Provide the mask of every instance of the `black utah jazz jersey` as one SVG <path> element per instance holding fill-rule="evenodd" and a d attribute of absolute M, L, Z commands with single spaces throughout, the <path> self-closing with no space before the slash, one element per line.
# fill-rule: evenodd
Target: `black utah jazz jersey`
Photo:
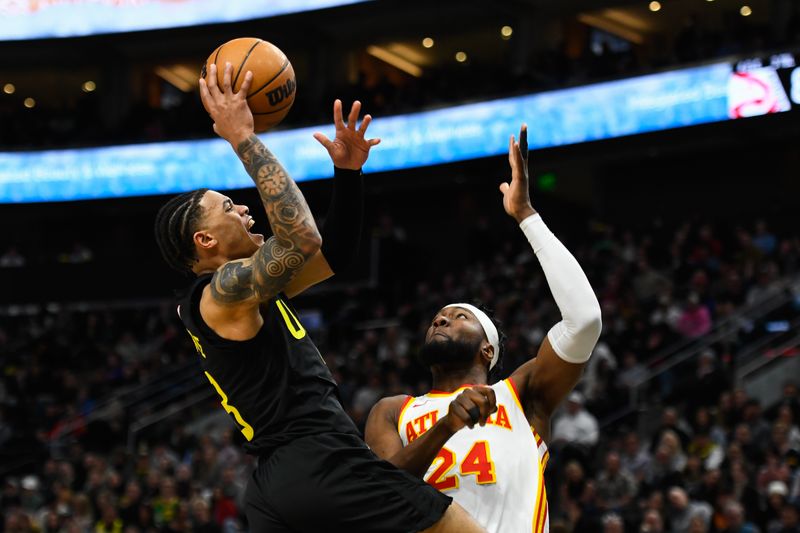
<path fill-rule="evenodd" d="M 231 416 L 247 441 L 244 447 L 248 453 L 259 455 L 301 437 L 327 433 L 359 434 L 357 428 L 345 412 L 339 400 L 337 385 L 316 347 L 297 318 L 285 295 L 279 294 L 260 307 L 264 323 L 255 337 L 246 341 L 234 341 L 221 338 L 202 320 L 199 305 L 203 289 L 210 281 L 212 274 L 199 276 L 180 301 L 179 314 L 194 343 L 206 377 L 220 397 L 222 406 Z"/>

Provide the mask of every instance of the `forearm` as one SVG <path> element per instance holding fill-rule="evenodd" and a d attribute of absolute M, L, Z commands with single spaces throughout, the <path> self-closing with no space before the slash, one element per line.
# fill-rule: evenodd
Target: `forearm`
<path fill-rule="evenodd" d="M 300 190 L 277 159 L 253 133 L 246 139 L 238 144 L 236 151 L 245 168 L 255 183 L 265 209 L 275 239 L 281 247 L 298 252 L 305 259 L 317 252 L 321 243 L 321 237 L 309 208 Z"/>
<path fill-rule="evenodd" d="M 555 325 L 548 333 L 548 337 L 556 353 L 567 362 L 576 363 L 586 363 L 599 337 L 601 329 L 601 314 L 599 304 L 587 277 L 574 257 L 546 226 L 537 213 L 524 219 L 520 226 L 528 239 L 541 265 L 554 298 L 562 316 L 562 321 Z"/>
<path fill-rule="evenodd" d="M 416 476 L 422 478 L 441 449 L 454 433 L 445 425 L 444 419 L 435 424 L 426 432 L 387 460 L 395 466 Z"/>
<path fill-rule="evenodd" d="M 333 191 L 330 206 L 321 233 L 325 245 L 322 250 L 326 260 L 334 272 L 338 274 L 347 270 L 354 261 L 358 254 L 361 238 L 363 218 L 363 183 L 364 179 L 360 170 L 353 170 L 336 168 L 333 180 Z"/>

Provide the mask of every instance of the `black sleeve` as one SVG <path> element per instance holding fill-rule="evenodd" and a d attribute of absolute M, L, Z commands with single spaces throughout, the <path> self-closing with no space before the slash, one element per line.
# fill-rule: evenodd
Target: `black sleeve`
<path fill-rule="evenodd" d="M 342 273 L 352 266 L 359 251 L 362 230 L 364 193 L 363 188 L 363 176 L 360 170 L 339 169 L 335 167 L 332 198 L 324 224 L 321 230 L 322 242 L 322 251 L 327 261 L 334 273 Z"/>

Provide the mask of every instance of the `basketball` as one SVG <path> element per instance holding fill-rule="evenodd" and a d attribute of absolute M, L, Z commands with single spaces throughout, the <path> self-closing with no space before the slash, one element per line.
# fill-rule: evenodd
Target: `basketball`
<path fill-rule="evenodd" d="M 232 86 L 235 93 L 239 90 L 248 70 L 253 72 L 253 80 L 246 100 L 254 116 L 254 128 L 256 132 L 264 132 L 279 124 L 288 113 L 294 101 L 296 88 L 296 82 L 293 68 L 287 57 L 278 47 L 264 40 L 249 37 L 233 39 L 223 44 L 212 52 L 203 67 L 201 76 L 207 80 L 210 64 L 217 64 L 218 85 L 222 87 L 226 61 L 233 65 Z"/>

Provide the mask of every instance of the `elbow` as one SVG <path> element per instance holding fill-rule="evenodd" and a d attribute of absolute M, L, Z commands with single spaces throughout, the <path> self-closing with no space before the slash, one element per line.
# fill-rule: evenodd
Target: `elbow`
<path fill-rule="evenodd" d="M 322 244 L 322 237 L 318 231 L 314 231 L 313 233 L 303 240 L 303 241 L 298 247 L 301 253 L 304 257 L 309 258 L 313 256 L 320 251 Z"/>
<path fill-rule="evenodd" d="M 602 315 L 599 305 L 596 301 L 594 306 L 587 307 L 581 315 L 578 328 L 581 336 L 587 339 L 592 339 L 592 344 L 596 343 L 600 336 L 602 331 Z"/>

